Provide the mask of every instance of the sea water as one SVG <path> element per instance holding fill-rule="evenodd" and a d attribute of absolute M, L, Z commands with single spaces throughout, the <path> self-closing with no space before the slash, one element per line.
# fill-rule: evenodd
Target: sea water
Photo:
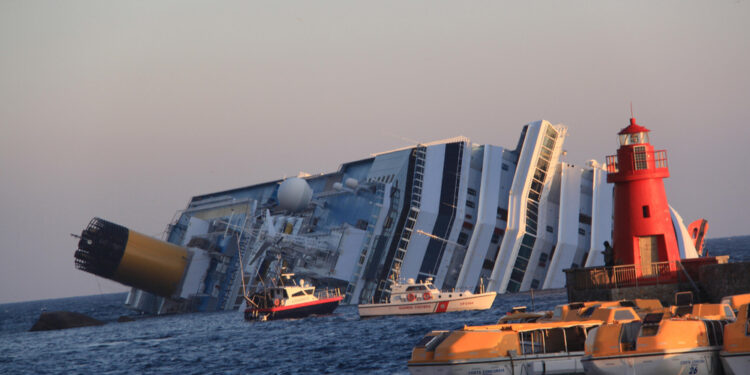
<path fill-rule="evenodd" d="M 360 320 L 355 306 L 341 306 L 331 315 L 303 319 L 260 322 L 245 322 L 240 312 L 201 313 L 137 319 L 131 322 L 117 323 L 117 317 L 136 314 L 124 308 L 125 293 L 17 303 L 0 305 L 0 374 L 136 374 L 159 373 L 200 374 L 217 373 L 240 374 L 310 374 L 329 373 L 408 374 L 407 363 L 413 346 L 430 330 L 453 330 L 463 326 L 494 323 L 512 307 L 522 305 L 539 310 L 548 310 L 567 301 L 565 290 L 554 290 L 531 293 L 498 295 L 492 308 L 488 310 L 417 316 L 384 317 Z M 55 331 L 27 332 L 43 310 L 51 311 L 64 310 L 83 313 L 108 323 L 104 325 Z M 731 261 L 750 261 L 750 236 L 708 240 L 707 247 L 710 255 L 730 255 Z"/>

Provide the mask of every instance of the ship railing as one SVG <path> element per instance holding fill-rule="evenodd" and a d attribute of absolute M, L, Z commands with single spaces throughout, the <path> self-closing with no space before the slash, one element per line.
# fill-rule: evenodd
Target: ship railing
<path fill-rule="evenodd" d="M 340 290 L 341 289 L 338 288 L 334 289 L 328 289 L 316 290 L 315 295 L 316 297 L 320 299 L 331 298 L 341 296 Z"/>

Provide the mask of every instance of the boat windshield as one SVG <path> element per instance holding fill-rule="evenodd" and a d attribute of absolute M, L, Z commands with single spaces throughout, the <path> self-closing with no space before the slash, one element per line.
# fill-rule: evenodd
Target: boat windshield
<path fill-rule="evenodd" d="M 428 289 L 423 285 L 419 285 L 417 286 L 411 286 L 407 287 L 406 291 L 408 292 L 419 291 L 423 291 Z"/>

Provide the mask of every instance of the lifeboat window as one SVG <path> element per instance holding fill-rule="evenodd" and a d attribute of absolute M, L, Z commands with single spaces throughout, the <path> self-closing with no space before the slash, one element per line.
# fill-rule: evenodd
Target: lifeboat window
<path fill-rule="evenodd" d="M 734 313 L 729 305 L 724 305 L 724 310 L 726 317 L 726 319 L 734 319 L 736 318 L 734 314 Z"/>
<path fill-rule="evenodd" d="M 305 294 L 305 292 L 303 291 L 299 291 L 295 293 L 291 296 L 295 297 L 304 296 Z"/>
<path fill-rule="evenodd" d="M 623 347 L 623 350 L 631 351 L 636 349 L 636 343 L 642 323 L 638 321 L 622 324 L 620 335 L 620 341 Z"/>
<path fill-rule="evenodd" d="M 547 353 L 566 352 L 566 335 L 565 331 L 561 328 L 557 328 L 544 331 L 545 336 L 544 339 L 544 346 L 545 344 L 544 352 Z"/>
<path fill-rule="evenodd" d="M 313 289 L 311 288 L 307 289 L 305 289 L 304 292 L 308 295 L 312 295 L 313 293 Z"/>
<path fill-rule="evenodd" d="M 560 306 L 555 307 L 553 317 L 554 318 L 562 318 L 562 307 Z"/>
<path fill-rule="evenodd" d="M 409 292 L 415 291 L 419 291 L 426 290 L 426 287 L 422 286 L 409 286 L 411 287 L 407 287 L 406 291 Z"/>
<path fill-rule="evenodd" d="M 523 354 L 529 354 L 544 353 L 544 335 L 542 331 L 528 331 L 519 333 L 521 344 Z"/>
<path fill-rule="evenodd" d="M 616 310 L 614 315 L 614 319 L 620 321 L 627 320 L 631 320 L 635 319 L 635 318 L 632 313 L 628 310 Z"/>
<path fill-rule="evenodd" d="M 723 334 L 724 326 L 728 321 L 703 320 L 706 330 L 710 346 L 716 346 L 723 345 Z"/>
<path fill-rule="evenodd" d="M 585 309 L 581 315 L 583 317 L 590 317 L 593 313 L 600 305 L 601 304 L 596 304 L 592 306 L 586 309 Z"/>
<path fill-rule="evenodd" d="M 663 317 L 663 313 L 649 313 L 644 317 L 643 322 L 643 326 L 641 331 L 640 336 L 644 337 L 653 336 L 658 333 L 659 325 Z"/>
<path fill-rule="evenodd" d="M 585 330 L 581 326 L 572 327 L 566 328 L 564 332 L 566 341 L 566 351 L 570 352 L 577 351 L 584 351 L 585 342 L 587 335 Z"/>

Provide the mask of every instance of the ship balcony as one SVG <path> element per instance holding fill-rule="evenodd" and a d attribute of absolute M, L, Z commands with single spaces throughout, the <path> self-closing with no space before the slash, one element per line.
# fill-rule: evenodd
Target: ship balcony
<path fill-rule="evenodd" d="M 666 150 L 644 151 L 636 148 L 634 152 L 621 153 L 622 160 L 618 160 L 618 155 L 610 155 L 606 157 L 606 169 L 608 173 L 608 182 L 632 180 L 643 178 L 664 178 L 669 177 L 668 162 Z"/>

